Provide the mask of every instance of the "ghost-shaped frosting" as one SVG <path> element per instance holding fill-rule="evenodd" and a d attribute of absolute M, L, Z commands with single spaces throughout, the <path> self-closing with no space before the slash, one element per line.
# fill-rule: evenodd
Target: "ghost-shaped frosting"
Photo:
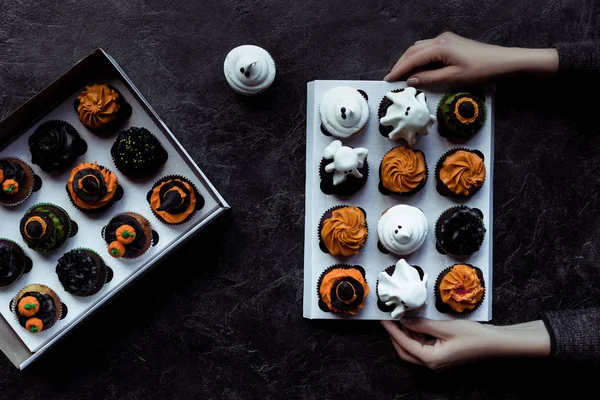
<path fill-rule="evenodd" d="M 327 132 L 332 135 L 343 139 L 350 137 L 359 132 L 366 126 L 369 118 L 369 107 L 367 101 L 358 90 L 347 86 L 340 86 L 331 89 L 322 98 L 319 108 L 321 122 Z"/>
<path fill-rule="evenodd" d="M 377 291 L 379 298 L 388 306 L 395 306 L 391 313 L 391 317 L 395 319 L 401 317 L 405 311 L 417 309 L 427 304 L 427 291 L 426 286 L 428 275 L 425 273 L 422 280 L 417 270 L 409 265 L 404 259 L 399 259 L 391 276 L 385 271 L 380 273 L 378 282 Z"/>
<path fill-rule="evenodd" d="M 257 46 L 251 45 L 243 45 L 235 48 L 228 53 L 224 63 L 224 71 L 226 79 L 232 88 L 238 92 L 249 95 L 257 94 L 267 89 L 273 82 L 275 78 L 276 70 L 274 61 L 270 54 L 265 50 Z"/>
<path fill-rule="evenodd" d="M 349 174 L 357 178 L 362 178 L 363 176 L 358 169 L 363 167 L 368 154 L 368 150 L 364 148 L 353 148 L 346 146 L 342 146 L 341 141 L 335 140 L 330 145 L 325 148 L 324 155 L 324 159 L 332 159 L 333 161 L 325 166 L 325 171 L 329 173 L 333 172 L 333 184 L 338 185 L 346 180 Z"/>
<path fill-rule="evenodd" d="M 380 119 L 380 124 L 386 126 L 390 126 L 394 129 L 387 136 L 392 140 L 405 139 L 410 146 L 414 145 L 418 134 L 424 135 L 428 135 L 428 127 L 432 125 L 436 120 L 434 116 L 430 113 L 425 100 L 425 94 L 421 92 L 417 94 L 417 90 L 412 87 L 408 87 L 399 92 L 389 92 L 384 96 L 393 103 L 387 108 L 386 115 Z"/>
<path fill-rule="evenodd" d="M 423 244 L 427 235 L 428 229 L 427 225 L 428 223 L 426 216 L 419 208 L 404 204 L 393 206 L 385 211 L 381 216 L 378 222 L 377 232 L 380 243 L 389 251 L 398 255 L 407 255 L 419 249 Z"/>

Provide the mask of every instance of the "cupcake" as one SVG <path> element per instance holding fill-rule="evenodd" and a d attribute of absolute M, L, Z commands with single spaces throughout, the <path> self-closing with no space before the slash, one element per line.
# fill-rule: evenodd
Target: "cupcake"
<path fill-rule="evenodd" d="M 29 272 L 32 267 L 32 259 L 26 256 L 22 248 L 15 242 L 11 240 L 3 238 L 0 238 L 0 287 L 8 286 L 20 279 L 23 274 Z"/>
<path fill-rule="evenodd" d="M 406 255 L 414 252 L 420 248 L 423 244 L 427 235 L 428 229 L 428 222 L 424 213 L 418 208 L 408 205 L 403 204 L 393 206 L 384 211 L 379 220 L 377 229 L 378 235 L 378 246 L 381 251 L 386 252 L 390 252 L 397 255 Z"/>
<path fill-rule="evenodd" d="M 125 100 L 118 90 L 109 84 L 101 84 L 95 83 L 85 87 L 74 102 L 74 107 L 82 124 L 93 131 L 100 132 L 109 132 L 115 129 L 128 118 L 129 118 L 132 112 L 132 108 Z"/>
<path fill-rule="evenodd" d="M 123 189 L 118 183 L 117 177 L 114 173 L 102 166 L 95 163 L 86 162 L 80 164 L 72 170 L 71 174 L 66 186 L 66 189 L 72 204 L 81 211 L 91 213 L 101 212 L 107 209 L 116 201 L 120 200 L 123 195 Z"/>
<path fill-rule="evenodd" d="M 153 233 L 149 221 L 141 215 L 133 212 L 125 212 L 114 216 L 102 230 L 102 234 L 104 239 L 108 245 L 108 253 L 115 258 L 124 258 L 131 259 L 139 257 L 146 252 L 153 243 Z"/>
<path fill-rule="evenodd" d="M 244 95 L 255 95 L 261 93 L 271 86 L 275 78 L 276 72 L 275 64 L 273 59 L 267 51 L 260 47 L 252 45 L 242 45 L 231 50 L 226 57 L 224 64 L 224 73 L 227 81 L 231 88 L 238 93 Z"/>
<path fill-rule="evenodd" d="M 367 96 L 365 92 L 346 86 L 338 86 L 328 91 L 322 98 L 319 108 L 321 123 L 321 131 L 328 136 L 333 136 L 342 139 L 348 138 L 362 132 L 366 126 L 369 118 L 369 107 L 367 101 Z"/>
<path fill-rule="evenodd" d="M 415 144 L 418 135 L 427 135 L 429 127 L 435 122 L 435 118 L 429 111 L 424 93 L 412 87 L 394 89 L 387 93 L 380 103 L 378 111 L 379 124 L 379 130 L 382 135 L 387 137 L 392 140 L 404 139 L 411 147 Z"/>
<path fill-rule="evenodd" d="M 399 146 L 392 149 L 385 154 L 381 162 L 379 169 L 379 176 L 380 180 L 379 187 L 379 191 L 386 196 L 392 194 L 402 196 L 409 196 L 418 192 L 424 187 L 428 177 L 428 170 L 424 154 L 421 150 L 411 148 L 407 146 Z"/>
<path fill-rule="evenodd" d="M 56 273 L 61 284 L 66 292 L 76 296 L 88 296 L 93 295 L 99 292 L 107 280 L 108 276 L 107 271 L 107 267 L 103 260 L 96 252 L 89 249 L 73 249 L 62 256 L 58 261 L 56 268 Z"/>
<path fill-rule="evenodd" d="M 483 300 L 485 292 L 485 285 L 482 272 L 480 269 L 469 264 L 456 264 L 446 269 L 438 276 L 435 287 L 436 307 L 441 313 L 464 314 L 469 313 L 475 310 L 479 307 Z"/>
<path fill-rule="evenodd" d="M 72 221 L 65 210 L 55 205 L 48 203 L 42 203 L 34 206 L 27 210 L 20 222 L 20 232 L 24 241 L 30 249 L 40 252 L 46 252 L 51 251 L 63 245 L 68 239 L 77 233 L 78 227 L 76 223 Z"/>
<path fill-rule="evenodd" d="M 61 318 L 61 312 L 62 304 L 59 298 L 55 292 L 47 286 L 40 284 L 29 284 L 20 290 L 12 303 L 12 310 L 21 326 L 31 333 L 36 334 L 49 329 Z"/>
<path fill-rule="evenodd" d="M 378 307 L 385 312 L 391 312 L 391 318 L 396 319 L 402 316 L 404 312 L 418 309 L 426 305 L 427 301 L 427 291 L 426 287 L 428 275 L 418 266 L 410 266 L 404 259 L 400 259 L 396 264 L 389 267 L 380 273 L 377 283 L 376 289 L 378 300 Z"/>
<path fill-rule="evenodd" d="M 364 308 L 364 302 L 370 290 L 365 278 L 365 272 L 363 268 L 357 265 L 353 266 L 342 264 L 338 264 L 327 268 L 319 278 L 318 285 L 319 306 L 322 311 L 329 312 L 343 313 L 350 315 L 355 315 L 360 308 Z"/>
<path fill-rule="evenodd" d="M 364 210 L 360 208 L 352 206 L 338 206 L 328 210 L 322 217 L 319 226 L 319 244 L 322 251 L 337 256 L 350 256 L 358 253 L 365 244 L 368 234 L 368 229 L 366 221 L 366 214 Z"/>
<path fill-rule="evenodd" d="M 126 176 L 133 178 L 145 178 L 155 173 L 168 160 L 168 154 L 159 141 L 151 132 L 144 128 L 131 127 L 127 130 L 121 132 L 110 150 L 116 168 Z"/>
<path fill-rule="evenodd" d="M 460 142 L 468 140 L 478 132 L 484 124 L 486 115 L 485 100 L 482 98 L 466 92 L 456 92 L 458 93 L 447 94 L 442 98 L 438 105 L 437 111 L 438 131 L 440 135 L 452 141 L 456 141 Z"/>
<path fill-rule="evenodd" d="M 440 253 L 445 254 L 468 256 L 479 250 L 483 242 L 486 231 L 483 220 L 483 214 L 479 209 L 470 207 L 463 205 L 450 208 L 443 212 L 437 221 L 435 233 L 436 239 L 436 247 Z"/>
<path fill-rule="evenodd" d="M 321 161 L 319 170 L 319 174 L 321 178 L 320 188 L 323 193 L 328 195 L 332 194 L 349 196 L 360 190 L 364 185 L 368 177 L 368 165 L 366 162 L 368 150 L 364 148 L 354 148 L 343 146 L 339 140 L 335 140 L 330 145 L 325 148 L 324 157 Z"/>
<path fill-rule="evenodd" d="M 68 123 L 57 120 L 52 120 L 41 123 L 30 137 L 28 141 L 29 146 L 32 157 L 32 163 L 37 165 L 43 170 L 47 172 L 62 170 L 70 166 L 79 156 L 84 154 L 87 150 L 87 144 L 80 136 L 76 129 Z"/>
<path fill-rule="evenodd" d="M 205 203 L 204 197 L 199 193 L 194 185 L 187 179 L 180 176 L 170 175 L 162 178 L 154 184 L 152 188 L 147 195 L 147 200 L 153 213 L 160 221 L 170 225 L 175 225 L 182 224 L 192 219 L 196 211 L 201 210 Z"/>
<path fill-rule="evenodd" d="M 0 194 L 0 205 L 5 206 L 15 206 L 23 202 L 31 195 L 34 190 L 38 190 L 41 185 L 41 180 L 39 176 L 35 175 L 31 167 L 21 159 L 13 157 L 2 157 L 0 160 L 0 183 L 1 187 Z"/>
<path fill-rule="evenodd" d="M 457 149 L 453 149 L 443 155 L 439 160 L 436 166 L 437 191 L 442 195 L 457 198 L 468 198 L 474 195 L 483 185 L 486 175 L 486 168 L 484 164 L 484 156 L 479 150 Z"/>

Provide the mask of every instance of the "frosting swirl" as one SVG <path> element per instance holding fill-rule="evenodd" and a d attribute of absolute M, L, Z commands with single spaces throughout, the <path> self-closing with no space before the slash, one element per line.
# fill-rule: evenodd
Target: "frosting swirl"
<path fill-rule="evenodd" d="M 69 124 L 62 121 L 53 120 L 45 122 L 38 127 L 29 139 L 28 142 L 32 156 L 32 163 L 39 165 L 45 171 L 50 171 L 59 170 L 71 164 L 76 158 L 87 150 L 87 145 L 83 139 L 81 139 L 77 131 Z"/>
<path fill-rule="evenodd" d="M 161 183 L 152 190 L 150 201 L 150 205 L 153 211 L 162 219 L 167 223 L 176 224 L 184 221 L 195 211 L 196 205 L 196 192 L 191 184 L 179 178 L 172 178 Z"/>
<path fill-rule="evenodd" d="M 270 54 L 265 50 L 257 46 L 251 45 L 244 45 L 235 48 L 229 52 L 224 63 L 224 73 L 229 84 L 236 90 L 246 94 L 257 94 L 267 89 L 274 82 L 276 71 L 275 64 Z"/>
<path fill-rule="evenodd" d="M 331 255 L 336 255 L 349 256 L 358 253 L 360 249 L 364 246 L 368 233 L 364 214 L 358 207 L 350 206 L 333 210 L 331 216 L 323 221 L 321 231 L 321 237 Z"/>
<path fill-rule="evenodd" d="M 82 124 L 90 128 L 100 128 L 115 120 L 120 107 L 119 100 L 119 95 L 116 91 L 112 89 L 106 84 L 93 84 L 85 88 L 77 98 L 79 104 L 77 108 L 78 116 Z"/>
<path fill-rule="evenodd" d="M 427 219 L 424 213 L 419 209 L 410 205 L 401 204 L 392 207 L 385 211 L 379 219 L 377 231 L 380 243 L 389 251 L 398 255 L 406 255 L 415 251 L 421 247 L 424 242 L 428 232 Z"/>
<path fill-rule="evenodd" d="M 438 230 L 437 241 L 438 245 L 445 251 L 451 254 L 462 255 L 470 255 L 479 250 L 483 241 L 486 231 L 483 221 L 483 216 L 480 210 L 461 205 L 447 211 L 443 213 L 438 222 L 440 226 Z"/>
<path fill-rule="evenodd" d="M 11 201 L 20 190 L 24 190 L 27 173 L 21 164 L 16 159 L 6 158 L 0 158 L 0 182 L 1 186 L 0 195 L 0 201 Z"/>
<path fill-rule="evenodd" d="M 131 127 L 127 130 L 121 132 L 113 145 L 111 149 L 111 154 L 118 169 L 125 175 L 136 178 L 143 178 L 152 174 L 166 162 L 168 158 L 168 154 L 159 141 L 151 132 L 144 128 Z"/>
<path fill-rule="evenodd" d="M 446 157 L 439 172 L 440 179 L 449 190 L 454 193 L 459 195 L 468 196 L 472 189 L 482 187 L 486 174 L 486 170 L 483 159 L 478 155 L 469 151 L 459 150 L 454 153 Z"/>
<path fill-rule="evenodd" d="M 405 146 L 401 146 L 390 150 L 384 157 L 381 163 L 380 170 L 382 183 L 385 188 L 396 193 L 406 193 L 418 187 L 427 178 L 425 158 L 422 152 Z"/>
<path fill-rule="evenodd" d="M 0 286 L 6 286 L 11 284 L 17 280 L 24 271 L 26 262 L 25 255 L 21 248 L 17 244 L 7 240 L 0 240 Z"/>
<path fill-rule="evenodd" d="M 369 287 L 360 271 L 354 268 L 332 268 L 323 275 L 319 288 L 319 293 L 321 301 L 326 305 L 329 310 L 336 312 L 342 312 L 351 315 L 355 315 L 359 308 L 364 308 L 364 302 L 370 291 Z"/>
<path fill-rule="evenodd" d="M 481 281 L 478 276 L 475 268 L 464 264 L 455 264 L 443 277 L 439 284 L 439 291 L 442 301 L 450 307 L 454 311 L 460 313 L 466 310 L 473 310 L 478 303 L 482 300 L 485 291 Z"/>
<path fill-rule="evenodd" d="M 117 178 L 115 174 L 107 169 L 95 163 L 86 162 L 79 165 L 72 170 L 70 177 L 67 183 L 67 189 L 75 205 L 83 209 L 91 210 L 101 208 L 110 202 L 114 197 L 117 186 Z"/>
<path fill-rule="evenodd" d="M 329 133 L 337 137 L 343 138 L 347 138 L 362 130 L 367 123 L 369 116 L 369 109 L 367 101 L 359 91 L 351 87 L 345 86 L 339 86 L 328 91 L 323 97 L 320 104 L 320 116 L 322 124 Z"/>
<path fill-rule="evenodd" d="M 81 296 L 87 296 L 97 293 L 102 287 L 106 279 L 106 268 L 100 257 L 90 251 L 81 249 L 76 249 L 64 254 L 58 261 L 56 268 L 56 273 L 62 285 L 66 291 L 74 295 Z"/>

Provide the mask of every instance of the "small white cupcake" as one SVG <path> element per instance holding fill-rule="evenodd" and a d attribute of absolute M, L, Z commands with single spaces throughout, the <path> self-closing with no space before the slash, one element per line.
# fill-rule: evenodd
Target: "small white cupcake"
<path fill-rule="evenodd" d="M 224 64 L 224 73 L 227 81 L 234 91 L 244 95 L 256 95 L 266 90 L 273 83 L 276 74 L 276 70 L 274 61 L 270 54 L 265 50 L 257 46 L 251 45 L 242 45 L 231 50 L 226 57 Z"/>
<path fill-rule="evenodd" d="M 367 101 L 367 96 L 365 92 L 346 86 L 339 86 L 328 91 L 323 97 L 319 107 L 321 123 L 321 130 L 325 135 L 332 136 L 342 139 L 348 138 L 357 134 L 363 131 L 369 119 L 369 107 Z"/>
<path fill-rule="evenodd" d="M 402 204 L 393 206 L 384 211 L 379 220 L 377 229 L 380 249 L 398 255 L 407 255 L 416 251 L 422 246 L 426 238 L 428 230 L 428 222 L 424 213 L 418 208 L 408 205 Z"/>

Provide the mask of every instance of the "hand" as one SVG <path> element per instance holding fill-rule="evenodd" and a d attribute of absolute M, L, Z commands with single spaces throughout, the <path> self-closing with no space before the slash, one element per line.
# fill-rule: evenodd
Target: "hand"
<path fill-rule="evenodd" d="M 536 49 L 510 48 L 486 44 L 464 38 L 450 32 L 446 32 L 435 38 L 417 41 L 403 54 L 384 80 L 389 81 L 394 81 L 408 75 L 407 84 L 411 86 L 426 85 L 437 83 L 454 83 L 465 84 L 485 81 L 503 75 L 519 72 L 548 73 L 555 73 L 558 68 L 558 54 L 556 49 Z M 419 68 L 433 63 L 442 63 L 442 68 L 425 71 L 413 72 Z"/>
<path fill-rule="evenodd" d="M 443 369 L 472 361 L 495 357 L 528 356 L 544 357 L 550 355 L 550 340 L 549 335 L 542 321 L 537 321 L 509 326 L 500 327 L 466 320 L 438 321 L 421 318 L 403 318 L 401 328 L 394 321 L 385 321 L 381 322 L 390 335 L 394 347 L 401 358 L 406 361 L 433 369 Z"/>

